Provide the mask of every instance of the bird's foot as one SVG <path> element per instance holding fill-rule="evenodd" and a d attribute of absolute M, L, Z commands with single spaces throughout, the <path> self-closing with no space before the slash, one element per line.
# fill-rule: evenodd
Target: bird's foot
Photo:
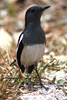
<path fill-rule="evenodd" d="M 41 87 L 42 88 L 44 88 L 47 92 L 49 89 L 49 88 L 44 86 L 42 83 L 40 83 Z"/>
<path fill-rule="evenodd" d="M 30 82 L 26 82 L 25 87 L 29 90 L 33 90 L 33 84 Z"/>

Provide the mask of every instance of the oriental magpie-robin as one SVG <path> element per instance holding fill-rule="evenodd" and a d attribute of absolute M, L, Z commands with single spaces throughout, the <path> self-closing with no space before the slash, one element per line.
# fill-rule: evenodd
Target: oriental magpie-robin
<path fill-rule="evenodd" d="M 31 73 L 33 70 L 34 68 L 36 72 L 40 82 L 41 86 L 42 86 L 44 87 L 39 76 L 37 69 L 35 66 L 38 62 L 43 56 L 45 48 L 46 41 L 45 34 L 45 33 L 41 27 L 40 23 L 40 19 L 43 11 L 50 7 L 51 6 L 44 6 L 46 7 L 38 6 L 34 6 L 30 7 L 26 12 L 25 19 L 25 27 L 24 31 L 20 34 L 18 41 L 16 56 L 16 60 L 18 65 L 20 68 L 22 72 L 22 73 L 26 70 L 27 73 Z"/>

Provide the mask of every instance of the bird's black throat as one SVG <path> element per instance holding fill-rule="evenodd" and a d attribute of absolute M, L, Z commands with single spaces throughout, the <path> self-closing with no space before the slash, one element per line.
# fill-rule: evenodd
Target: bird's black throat
<path fill-rule="evenodd" d="M 33 44 L 37 45 L 35 44 L 41 44 L 46 43 L 45 33 L 41 27 L 40 22 L 40 20 L 35 20 L 33 21 L 29 23 L 28 22 L 28 26 L 27 24 L 24 31 L 24 36 L 23 41 L 24 45 L 25 43 L 29 45 L 35 45 Z"/>

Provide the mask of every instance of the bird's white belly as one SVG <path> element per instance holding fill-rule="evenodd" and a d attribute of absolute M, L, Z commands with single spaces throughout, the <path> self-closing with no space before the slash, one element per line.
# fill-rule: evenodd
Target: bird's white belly
<path fill-rule="evenodd" d="M 44 54 L 45 44 L 39 44 L 39 45 L 25 46 L 23 50 L 21 55 L 21 59 L 19 60 L 21 60 L 21 64 L 26 65 L 24 66 L 29 66 L 37 62 L 42 58 L 43 54 Z"/>

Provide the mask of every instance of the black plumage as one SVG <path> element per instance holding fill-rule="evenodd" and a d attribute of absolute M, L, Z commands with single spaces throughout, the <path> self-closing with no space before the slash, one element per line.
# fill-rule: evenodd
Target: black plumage
<path fill-rule="evenodd" d="M 31 73 L 33 70 L 34 68 L 39 78 L 40 83 L 42 86 L 42 83 L 39 76 L 36 68 L 35 67 L 35 66 L 42 57 L 43 56 L 46 42 L 45 33 L 41 27 L 40 18 L 42 14 L 43 11 L 50 7 L 50 6 L 43 7 L 39 6 L 34 6 L 30 7 L 26 12 L 25 19 L 25 27 L 24 31 L 20 34 L 18 41 L 16 56 L 17 63 L 23 73 L 24 72 L 26 67 L 27 69 L 27 73 Z"/>

